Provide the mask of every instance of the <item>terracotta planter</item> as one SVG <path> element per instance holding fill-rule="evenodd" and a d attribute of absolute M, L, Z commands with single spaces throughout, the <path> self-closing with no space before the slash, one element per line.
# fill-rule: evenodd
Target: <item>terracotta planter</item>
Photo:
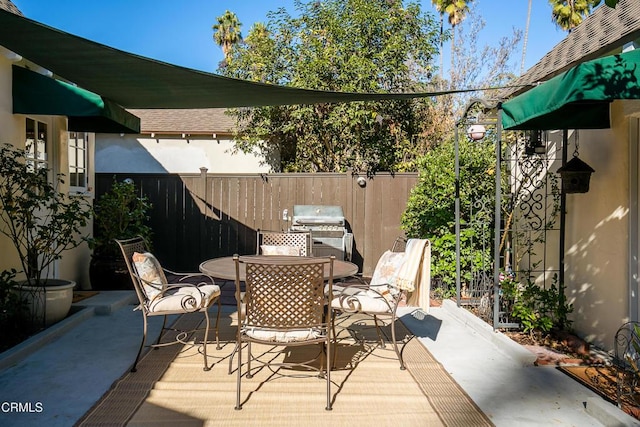
<path fill-rule="evenodd" d="M 58 279 L 49 279 L 46 286 L 42 287 L 37 287 L 29 286 L 21 282 L 18 289 L 19 295 L 26 303 L 34 326 L 44 325 L 46 327 L 53 325 L 66 317 L 70 310 L 73 298 L 73 290 L 77 283 L 73 281 Z"/>

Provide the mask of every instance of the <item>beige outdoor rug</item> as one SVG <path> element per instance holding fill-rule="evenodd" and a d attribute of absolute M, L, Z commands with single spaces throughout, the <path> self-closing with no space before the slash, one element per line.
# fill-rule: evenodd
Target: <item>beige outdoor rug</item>
<path fill-rule="evenodd" d="M 203 371 L 203 359 L 198 347 L 174 345 L 149 352 L 139 363 L 137 373 L 126 373 L 100 401 L 78 422 L 78 426 L 114 426 L 119 425 L 140 426 L 173 425 L 188 426 L 351 426 L 489 426 L 493 425 L 421 343 L 416 338 L 409 341 L 404 352 L 407 370 L 401 371 L 391 344 L 382 350 L 372 343 L 363 345 L 352 338 L 353 334 L 374 338 L 376 331 L 366 327 L 364 319 L 354 323 L 354 317 L 340 319 L 338 333 L 341 338 L 336 365 L 331 374 L 333 411 L 326 411 L 326 381 L 310 373 L 289 377 L 276 376 L 268 369 L 262 369 L 251 379 L 242 378 L 243 410 L 235 410 L 236 372 L 228 375 L 229 357 L 235 345 L 235 312 L 221 314 L 221 350 L 216 350 L 215 344 L 208 344 L 209 362 L 214 367 L 208 372 Z M 317 348 L 293 347 L 287 352 L 254 345 L 254 353 L 270 351 L 268 357 L 304 358 L 303 351 L 317 351 Z M 191 329 L 203 319 L 195 315 L 181 316 L 178 322 L 180 328 Z"/>

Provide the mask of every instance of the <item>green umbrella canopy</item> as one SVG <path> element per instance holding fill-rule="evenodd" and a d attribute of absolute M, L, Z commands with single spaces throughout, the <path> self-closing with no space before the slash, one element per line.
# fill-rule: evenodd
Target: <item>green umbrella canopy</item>
<path fill-rule="evenodd" d="M 617 99 L 640 99 L 640 49 L 625 53 L 617 54 L 582 63 L 526 92 L 502 104 L 503 111 L 502 122 L 504 129 L 520 130 L 539 129 L 547 130 L 558 129 L 598 129 L 610 127 L 610 103 Z"/>
<path fill-rule="evenodd" d="M 13 106 L 13 113 L 52 115 L 58 115 L 67 116 L 69 121 L 68 126 L 69 131 L 83 131 L 109 133 L 140 133 L 140 119 L 113 102 L 94 93 L 56 79 L 48 77 L 22 67 L 14 65 L 12 82 Z"/>

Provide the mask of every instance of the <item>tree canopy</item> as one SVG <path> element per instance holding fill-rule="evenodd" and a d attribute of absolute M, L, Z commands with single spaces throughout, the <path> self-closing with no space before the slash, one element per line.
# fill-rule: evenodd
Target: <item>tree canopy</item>
<path fill-rule="evenodd" d="M 282 8 L 268 15 L 268 24 L 255 24 L 245 39 L 232 47 L 228 60 L 220 72 L 227 76 L 268 83 L 323 90 L 358 92 L 397 92 L 426 90 L 434 72 L 433 57 L 438 54 L 439 27 L 433 16 L 422 12 L 419 5 L 398 0 L 329 0 L 321 2 L 294 2 L 298 13 L 295 17 Z M 342 172 L 350 169 L 371 175 L 378 171 L 394 171 L 414 169 L 415 158 L 426 152 L 430 140 L 440 139 L 436 135 L 443 131 L 429 99 L 406 101 L 365 102 L 269 107 L 234 110 L 239 126 L 237 148 L 247 151 L 258 150 L 273 160 L 272 165 L 275 171 L 302 172 Z M 280 153 L 279 162 L 274 153 Z"/>

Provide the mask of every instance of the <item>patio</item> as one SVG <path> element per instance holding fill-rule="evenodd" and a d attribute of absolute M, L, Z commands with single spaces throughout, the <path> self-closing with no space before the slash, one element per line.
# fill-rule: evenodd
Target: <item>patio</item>
<path fill-rule="evenodd" d="M 445 301 L 442 307 L 432 307 L 428 316 L 418 316 L 411 307 L 404 309 L 402 320 L 415 335 L 414 344 L 423 344 L 432 356 L 496 426 L 529 425 L 567 425 L 594 426 L 616 422 L 620 425 L 640 425 L 635 419 L 629 417 L 585 387 L 552 367 L 533 367 L 534 355 L 489 327 L 450 301 Z M 18 413 L 3 410 L 0 414 L 0 422 L 4 426 L 32 424 L 55 426 L 68 426 L 78 422 L 129 369 L 139 341 L 140 314 L 132 311 L 133 295 L 126 291 L 111 291 L 86 299 L 76 305 L 85 309 L 50 330 L 46 337 L 38 337 L 39 344 L 18 362 L 9 360 L 0 361 L 0 387 L 4 390 L 3 401 L 29 403 L 34 410 Z M 388 413 L 401 415 L 397 406 L 383 396 L 368 398 L 371 405 L 387 405 Z M 359 410 L 347 411 L 348 425 L 371 425 L 358 416 Z M 318 403 L 320 422 L 327 422 L 332 414 L 326 412 L 320 398 Z M 466 419 L 453 417 L 442 425 L 470 425 Z M 240 417 L 251 409 L 251 402 L 244 411 L 234 412 L 231 402 L 229 412 Z M 426 392 L 426 399 L 435 401 L 436 393 Z M 157 333 L 160 324 L 153 322 L 151 334 Z M 336 407 L 346 395 L 337 393 Z M 260 414 L 254 414 L 259 422 L 269 422 Z M 272 419 L 278 425 L 286 424 L 285 419 Z M 401 372 L 392 360 L 393 372 Z M 38 401 L 42 404 L 42 411 L 36 411 Z M 206 425 L 203 420 L 195 420 L 198 425 Z M 415 395 L 405 397 L 414 402 Z M 142 368 L 136 375 L 145 374 Z M 256 394 L 267 394 L 266 389 Z M 193 396 L 193 391 L 184 391 Z"/>

